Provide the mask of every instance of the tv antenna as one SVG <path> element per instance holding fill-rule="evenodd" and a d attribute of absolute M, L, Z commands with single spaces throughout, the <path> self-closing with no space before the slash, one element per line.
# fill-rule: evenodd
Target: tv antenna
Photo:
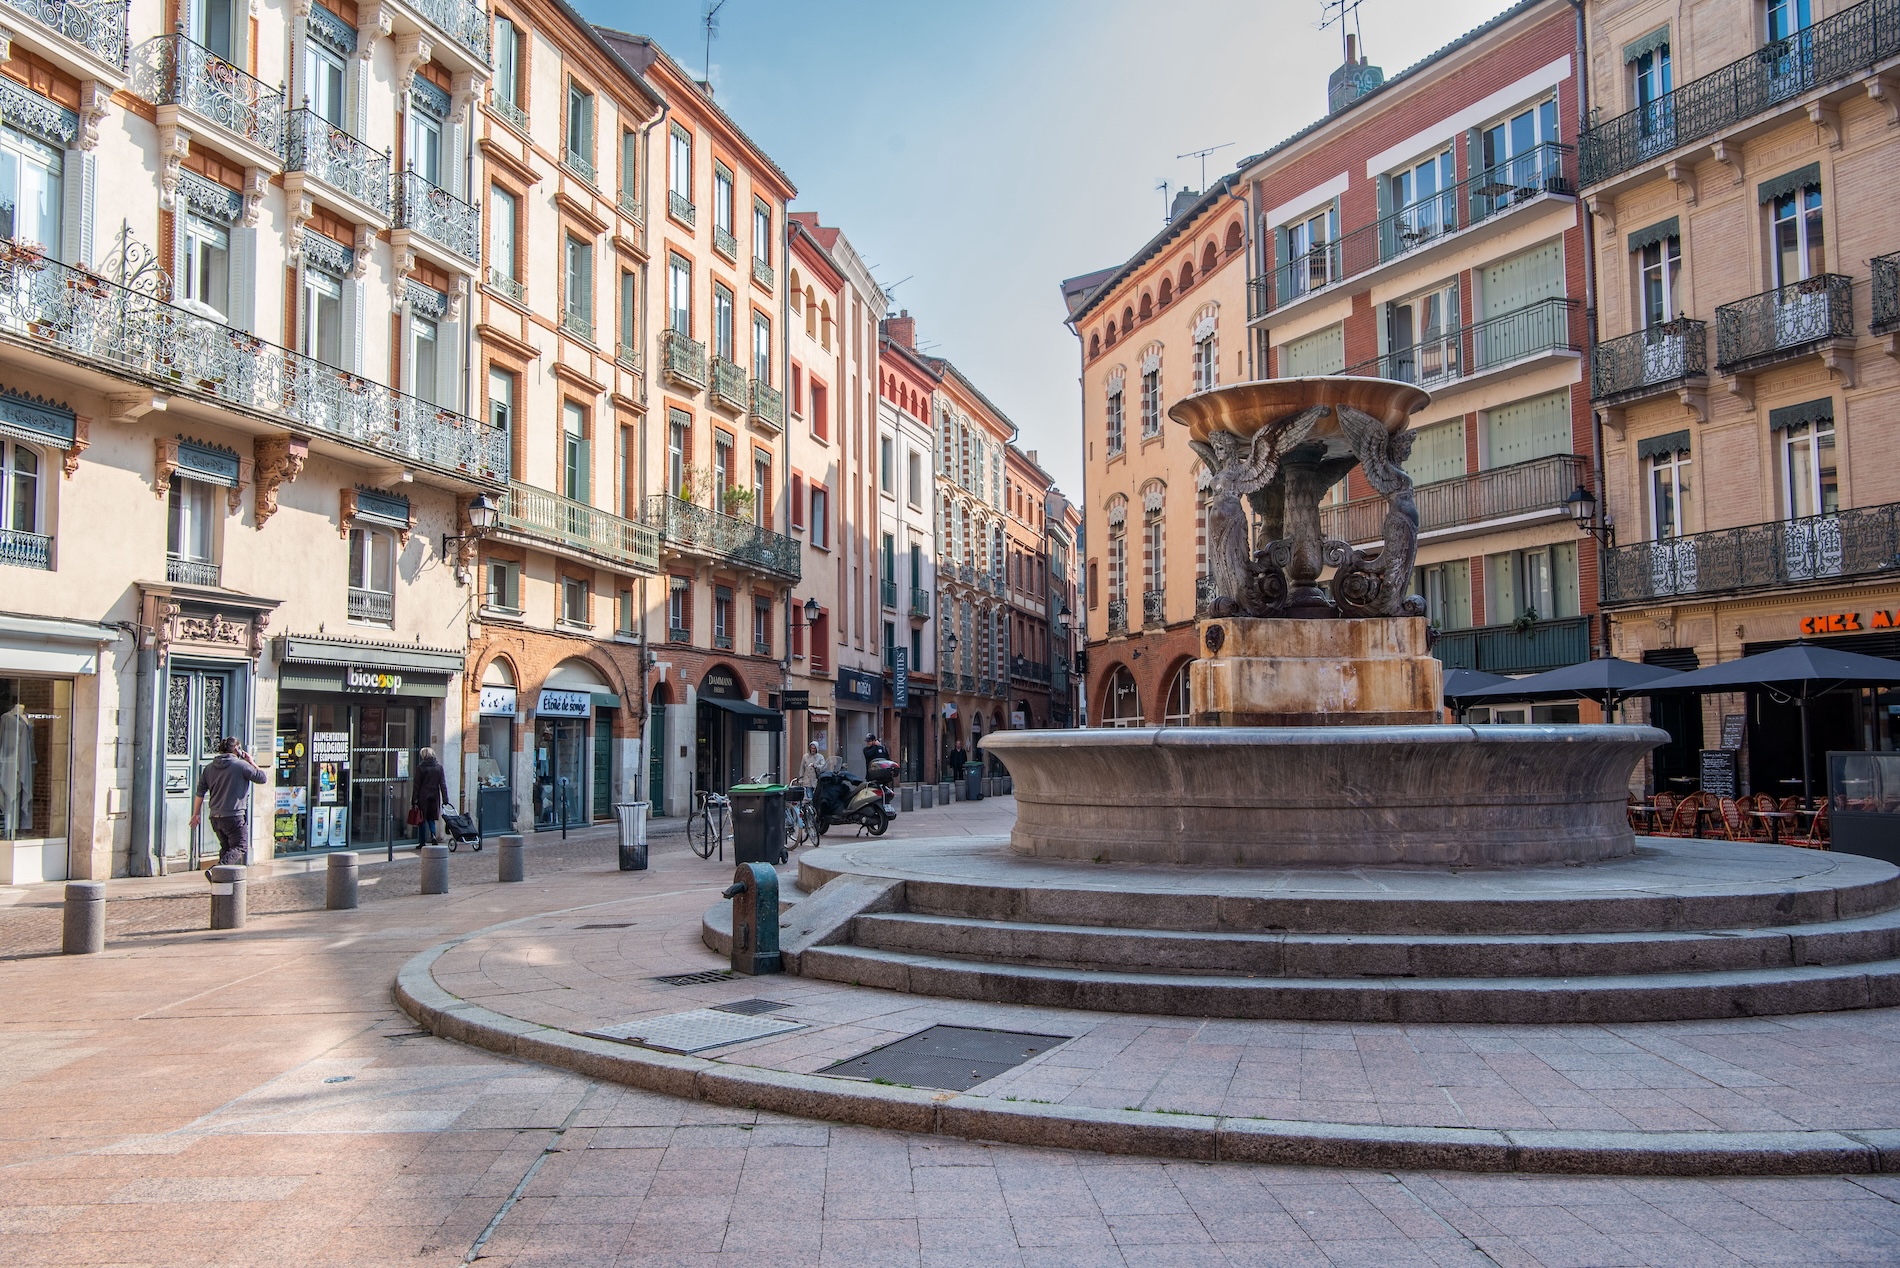
<path fill-rule="evenodd" d="M 879 282 L 879 286 L 884 293 L 887 299 L 891 298 L 897 288 L 915 277 L 915 273 L 888 285 Z"/>
<path fill-rule="evenodd" d="M 1234 143 L 1229 142 L 1177 155 L 1177 160 L 1192 157 L 1200 159 L 1201 191 L 1205 192 L 1207 187 L 1206 174 L 1206 159 L 1208 155 L 1222 149 L 1231 147 Z"/>
<path fill-rule="evenodd" d="M 718 14 L 728 0 L 707 0 L 703 19 L 705 30 L 705 80 L 710 85 L 710 46 L 718 31 Z"/>
<path fill-rule="evenodd" d="M 1347 54 L 1347 23 L 1351 24 L 1351 34 L 1356 37 L 1359 47 L 1364 48 L 1363 32 L 1360 28 L 1358 12 L 1362 0 L 1321 0 L 1322 17 L 1317 29 L 1324 30 L 1337 23 L 1341 28 L 1342 58 Z"/>
<path fill-rule="evenodd" d="M 1169 221 L 1171 208 L 1170 195 L 1171 183 L 1164 179 L 1158 179 L 1153 187 L 1163 193 L 1163 202 L 1164 224 Z"/>

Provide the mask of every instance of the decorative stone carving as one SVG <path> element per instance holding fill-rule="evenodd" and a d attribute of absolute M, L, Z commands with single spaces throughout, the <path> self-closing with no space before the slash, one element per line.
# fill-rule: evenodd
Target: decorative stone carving
<path fill-rule="evenodd" d="M 253 517 L 254 527 L 261 529 L 278 508 L 278 490 L 285 484 L 293 483 L 301 473 L 308 456 L 308 441 L 299 437 L 258 437 L 254 443 L 256 486 Z"/>
<path fill-rule="evenodd" d="M 1248 498 L 1273 480 L 1282 452 L 1303 442 L 1319 419 L 1331 412 L 1328 406 L 1315 406 L 1280 426 L 1263 426 L 1248 439 L 1226 430 L 1211 433 L 1207 442 L 1189 441 L 1212 474 L 1207 514 L 1210 570 L 1215 594 L 1207 609 L 1211 616 L 1240 615 L 1262 617 L 1277 614 L 1286 602 L 1288 586 L 1284 567 L 1255 556 L 1252 547 L 1252 529 Z"/>
<path fill-rule="evenodd" d="M 270 184 L 270 174 L 261 168 L 251 167 L 246 169 L 242 191 L 242 209 L 238 221 L 239 227 L 252 227 L 257 224 L 262 210 L 262 202 Z"/>
<path fill-rule="evenodd" d="M 355 233 L 353 257 L 348 273 L 349 278 L 360 280 L 366 275 L 370 261 L 371 253 L 376 237 L 375 231 L 367 226 L 356 226 Z"/>
<path fill-rule="evenodd" d="M 160 167 L 159 174 L 159 203 L 162 210 L 173 211 L 177 210 L 177 196 L 183 159 L 189 154 L 190 137 L 173 122 L 168 125 L 161 115 L 157 132 L 157 144 Z"/>
<path fill-rule="evenodd" d="M 393 30 L 393 20 L 391 12 L 387 6 L 379 3 L 372 3 L 359 6 L 358 13 L 357 43 L 355 54 L 357 58 L 367 61 L 371 58 L 376 40 L 390 35 Z"/>
<path fill-rule="evenodd" d="M 172 479 L 178 468 L 178 442 L 177 438 L 159 437 L 155 442 L 156 451 L 154 481 L 155 496 L 162 501 L 169 496 Z"/>
<path fill-rule="evenodd" d="M 95 80 L 85 80 L 80 87 L 78 115 L 80 120 L 76 147 L 83 151 L 90 151 L 98 144 L 99 126 L 111 101 L 111 88 Z"/>
<path fill-rule="evenodd" d="M 1418 521 L 1411 478 L 1401 466 L 1413 449 L 1413 434 L 1408 430 L 1389 433 L 1383 422 L 1353 407 L 1341 407 L 1340 421 L 1369 483 L 1387 502 L 1381 547 L 1367 554 L 1343 542 L 1326 543 L 1327 562 L 1338 568 L 1330 586 L 1334 604 L 1344 616 L 1421 616 L 1426 612 L 1423 597 L 1406 594 L 1416 556 Z"/>
<path fill-rule="evenodd" d="M 5 27 L 0 27 L 0 62 L 10 61 L 12 57 L 11 45 L 13 38 L 13 33 Z"/>
<path fill-rule="evenodd" d="M 420 33 L 411 33 L 396 39 L 396 93 L 400 98 L 410 94 L 415 84 L 418 70 L 432 59 L 433 47 L 428 37 Z"/>
<path fill-rule="evenodd" d="M 65 478 L 70 479 L 75 475 L 78 468 L 81 454 L 89 447 L 89 418 L 85 416 L 74 416 L 74 439 L 63 455 L 63 469 Z"/>

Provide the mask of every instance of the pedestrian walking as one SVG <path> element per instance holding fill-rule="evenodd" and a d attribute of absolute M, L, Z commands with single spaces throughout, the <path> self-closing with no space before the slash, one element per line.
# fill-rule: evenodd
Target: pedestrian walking
<path fill-rule="evenodd" d="M 818 741 L 812 740 L 798 770 L 797 782 L 810 790 L 816 788 L 819 775 L 825 771 L 827 763 Z"/>
<path fill-rule="evenodd" d="M 889 759 L 889 752 L 874 733 L 868 736 L 862 752 L 864 758 L 866 779 L 870 778 L 872 774 L 872 762 Z"/>
<path fill-rule="evenodd" d="M 419 813 L 417 849 L 423 844 L 438 844 L 438 824 L 447 795 L 445 771 L 432 748 L 424 747 L 420 751 L 412 804 L 413 809 Z"/>
<path fill-rule="evenodd" d="M 193 829 L 199 826 L 207 800 L 210 804 L 211 826 L 220 846 L 218 864 L 224 866 L 241 866 L 247 863 L 247 821 L 251 785 L 264 783 L 267 777 L 252 761 L 236 737 L 224 737 L 219 740 L 216 757 L 203 768 L 197 784 L 189 823 Z M 206 869 L 205 876 L 210 881 L 210 869 Z"/>

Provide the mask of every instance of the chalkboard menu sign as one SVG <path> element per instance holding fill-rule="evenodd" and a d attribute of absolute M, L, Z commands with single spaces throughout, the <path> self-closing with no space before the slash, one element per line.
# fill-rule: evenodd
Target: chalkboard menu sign
<path fill-rule="evenodd" d="M 1734 798 L 1738 794 L 1739 778 L 1738 754 L 1735 749 L 1700 750 L 1700 787 L 1703 792 L 1713 796 Z"/>
<path fill-rule="evenodd" d="M 1743 746 L 1745 731 L 1745 714 L 1729 714 L 1722 717 L 1721 748 L 1731 750 L 1738 750 Z"/>

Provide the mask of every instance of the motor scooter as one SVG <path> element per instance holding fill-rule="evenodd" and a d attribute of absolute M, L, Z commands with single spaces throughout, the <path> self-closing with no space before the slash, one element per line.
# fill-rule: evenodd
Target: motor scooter
<path fill-rule="evenodd" d="M 814 807 L 816 828 L 821 838 L 831 826 L 854 824 L 876 836 L 884 835 L 891 820 L 878 786 L 859 779 L 847 771 L 839 770 L 819 774 Z"/>
<path fill-rule="evenodd" d="M 899 777 L 899 766 L 896 761 L 889 759 L 876 759 L 869 763 L 869 782 L 879 787 L 884 805 L 888 814 L 895 802 L 895 791 Z"/>

